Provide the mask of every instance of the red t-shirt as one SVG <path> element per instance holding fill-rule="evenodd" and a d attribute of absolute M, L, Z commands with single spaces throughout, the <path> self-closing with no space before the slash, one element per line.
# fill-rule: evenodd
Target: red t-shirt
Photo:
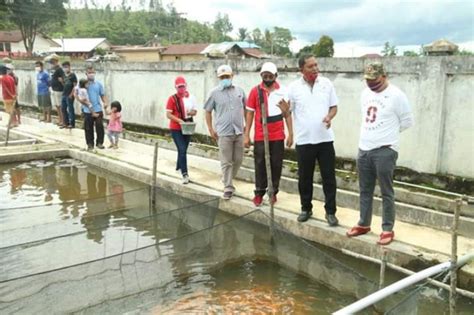
<path fill-rule="evenodd" d="M 176 104 L 175 97 L 178 99 L 180 98 L 172 94 L 172 96 L 170 96 L 167 102 L 166 109 L 169 113 L 170 111 L 173 116 L 180 118 L 184 120 L 184 117 L 179 113 L 178 108 Z M 181 128 L 180 124 L 170 119 L 169 128 L 169 129 L 174 130 L 181 130 Z M 184 116 L 186 112 L 186 110 L 184 104 L 185 103 L 181 100 L 179 101 L 181 108 L 181 114 L 182 112 Z"/>
<path fill-rule="evenodd" d="M 284 124 L 281 114 L 281 110 L 276 106 L 282 98 L 288 101 L 287 91 L 277 83 L 275 83 L 275 90 L 270 93 L 262 83 L 259 85 L 263 92 L 263 96 L 267 114 L 267 121 L 270 120 L 267 124 L 268 132 L 270 141 L 279 141 L 285 139 Z M 254 111 L 255 130 L 254 141 L 262 141 L 264 140 L 259 97 L 257 86 L 251 90 L 247 100 L 247 110 Z"/>
<path fill-rule="evenodd" d="M 2 78 L 2 89 L 3 99 L 6 100 L 12 100 L 15 96 L 16 98 L 16 89 L 15 82 L 14 78 L 9 75 L 3 75 Z"/>

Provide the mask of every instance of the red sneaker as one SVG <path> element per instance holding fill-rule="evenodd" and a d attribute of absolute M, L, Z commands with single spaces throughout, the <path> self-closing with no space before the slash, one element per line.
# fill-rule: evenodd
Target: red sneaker
<path fill-rule="evenodd" d="M 259 206 L 262 204 L 263 200 L 263 196 L 257 195 L 253 198 L 253 201 L 254 205 L 258 207 Z"/>

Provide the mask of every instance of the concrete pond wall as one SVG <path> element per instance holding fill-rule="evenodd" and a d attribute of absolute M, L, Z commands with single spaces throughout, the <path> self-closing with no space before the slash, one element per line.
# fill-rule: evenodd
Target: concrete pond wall
<path fill-rule="evenodd" d="M 419 172 L 449 174 L 465 177 L 474 178 L 474 112 L 473 108 L 474 90 L 474 57 L 460 56 L 445 57 L 392 57 L 383 59 L 391 82 L 406 92 L 414 113 L 416 125 L 402 134 L 398 165 L 412 169 Z M 96 64 L 97 79 L 104 84 L 109 100 L 119 100 L 123 106 L 123 120 L 130 123 L 167 129 L 168 123 L 165 112 L 165 105 L 168 98 L 174 91 L 174 78 L 179 75 L 184 75 L 188 83 L 189 91 L 196 96 L 201 109 L 209 92 L 218 82 L 215 73 L 217 67 L 226 61 L 198 61 L 194 62 L 126 63 L 106 63 Z M 333 122 L 333 126 L 336 137 L 335 145 L 337 156 L 344 158 L 355 158 L 357 153 L 359 132 L 361 118 L 359 98 L 361 92 L 365 85 L 362 75 L 364 65 L 371 59 L 351 58 L 319 58 L 321 74 L 327 77 L 334 83 L 339 100 L 338 114 Z M 36 83 L 33 63 L 19 62 L 14 63 L 19 80 L 19 99 L 21 104 L 36 106 Z M 258 71 L 264 61 L 260 60 L 228 61 L 235 72 L 234 83 L 249 92 L 251 88 L 259 82 Z M 286 85 L 299 78 L 296 59 L 273 59 L 279 69 L 279 81 Z M 207 135 L 207 128 L 204 119 L 204 113 L 202 109 L 197 114 L 197 133 Z M 80 78 L 85 77 L 85 64 L 73 64 L 73 68 Z"/>

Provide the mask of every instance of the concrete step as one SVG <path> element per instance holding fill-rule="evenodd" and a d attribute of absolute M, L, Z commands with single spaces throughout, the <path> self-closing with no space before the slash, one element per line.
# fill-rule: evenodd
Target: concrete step
<path fill-rule="evenodd" d="M 412 192 L 404 188 L 395 187 L 396 201 L 397 220 L 409 223 L 426 226 L 441 230 L 451 229 L 453 218 L 452 212 L 454 205 L 454 201 L 450 199 L 443 197 L 418 191 Z M 343 207 L 359 211 L 359 196 L 357 187 L 355 183 L 357 180 L 357 175 L 351 174 L 349 180 L 341 176 L 337 176 L 338 184 L 337 205 Z M 474 238 L 474 207 L 471 205 L 464 204 L 461 210 L 461 215 L 459 225 L 459 234 L 465 236 Z M 287 160 L 280 183 L 280 189 L 292 193 L 298 193 L 297 176 L 295 171 L 296 163 L 289 167 Z M 218 161 L 218 152 L 216 147 L 198 144 L 192 144 L 188 150 L 188 154 Z M 237 173 L 237 178 L 250 182 L 254 182 L 254 166 L 253 157 L 245 156 L 241 170 Z M 139 137 L 135 135 L 132 141 L 138 140 L 142 143 L 147 142 L 153 143 L 157 141 L 160 148 L 164 148 L 168 150 L 176 150 L 174 143 L 160 137 Z M 320 200 L 324 200 L 324 196 L 322 186 L 316 182 L 320 181 L 320 173 L 315 173 L 315 180 L 313 198 Z M 379 192 L 374 199 L 373 208 L 374 214 L 380 216 L 382 209 L 382 202 Z M 187 163 L 193 164 L 192 158 Z M 130 140 L 130 134 L 126 137 Z M 299 204 L 294 206 L 299 208 Z M 345 171 L 339 171 L 340 174 Z"/>

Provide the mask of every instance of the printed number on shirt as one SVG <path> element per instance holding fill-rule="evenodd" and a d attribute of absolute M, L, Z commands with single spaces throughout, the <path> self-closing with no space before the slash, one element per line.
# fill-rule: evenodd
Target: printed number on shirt
<path fill-rule="evenodd" d="M 374 123 L 376 121 L 377 107 L 373 106 L 369 106 L 367 110 L 366 123 Z"/>

